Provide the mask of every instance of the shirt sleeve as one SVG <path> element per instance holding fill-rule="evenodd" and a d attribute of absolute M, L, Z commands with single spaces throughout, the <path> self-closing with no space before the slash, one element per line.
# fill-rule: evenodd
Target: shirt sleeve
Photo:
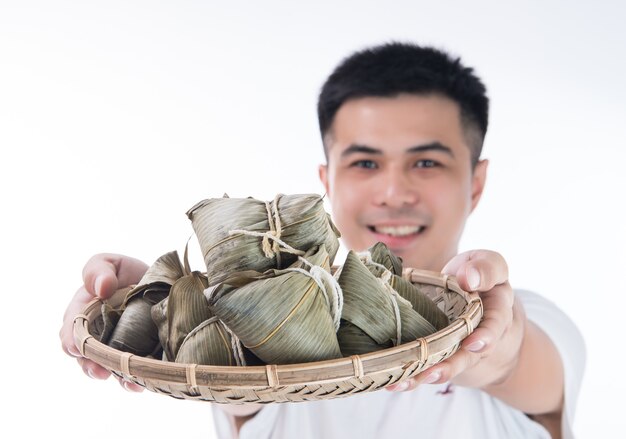
<path fill-rule="evenodd" d="M 523 304 L 526 312 L 527 318 L 545 332 L 554 344 L 562 360 L 564 371 L 564 404 L 562 420 L 562 434 L 564 439 L 570 439 L 574 437 L 572 428 L 577 402 L 586 362 L 586 349 L 582 335 L 572 320 L 553 303 L 540 295 L 526 290 L 516 290 L 516 294 Z"/>

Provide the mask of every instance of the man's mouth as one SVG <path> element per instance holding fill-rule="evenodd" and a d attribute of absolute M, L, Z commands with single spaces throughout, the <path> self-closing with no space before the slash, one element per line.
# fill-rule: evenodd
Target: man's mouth
<path fill-rule="evenodd" d="M 405 237 L 418 234 L 422 232 L 425 228 L 424 226 L 417 226 L 403 225 L 401 226 L 368 226 L 368 229 L 373 232 L 378 234 L 391 236 L 394 237 Z"/>

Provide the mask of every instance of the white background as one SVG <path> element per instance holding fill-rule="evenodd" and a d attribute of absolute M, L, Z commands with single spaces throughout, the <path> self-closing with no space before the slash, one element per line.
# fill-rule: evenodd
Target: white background
<path fill-rule="evenodd" d="M 462 249 L 487 248 L 499 251 L 508 259 L 513 285 L 539 291 L 564 309 L 580 327 L 588 346 L 588 365 L 574 428 L 580 437 L 616 437 L 625 425 L 620 396 L 626 392 L 623 367 L 626 218 L 624 207 L 626 144 L 626 53 L 625 7 L 616 2 L 524 2 L 512 7 L 493 1 L 456 2 L 348 1 L 290 2 L 135 2 L 1 1 L 0 6 L 0 151 L 2 306 L 2 350 L 3 430 L 19 428 L 19 436 L 109 437 L 114 430 L 121 437 L 156 436 L 213 437 L 209 403 L 180 401 L 147 392 L 135 395 L 124 391 L 115 381 L 92 381 L 61 351 L 58 334 L 64 309 L 81 280 L 81 266 L 94 253 L 105 251 L 133 255 L 150 263 L 168 250 L 182 250 L 192 230 L 184 212 L 199 200 L 224 194 L 271 199 L 275 193 L 323 192 L 316 170 L 323 159 L 315 112 L 317 93 L 326 76 L 345 55 L 368 45 L 397 40 L 436 45 L 461 56 L 486 81 L 491 99 L 491 117 L 484 155 L 492 161 L 484 200 L 468 223 Z"/>

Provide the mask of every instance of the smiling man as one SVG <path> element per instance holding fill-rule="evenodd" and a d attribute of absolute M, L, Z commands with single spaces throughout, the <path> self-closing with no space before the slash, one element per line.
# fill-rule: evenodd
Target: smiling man
<path fill-rule="evenodd" d="M 484 320 L 463 343 L 459 352 L 414 378 L 382 391 L 326 401 L 260 406 L 213 406 L 219 438 L 380 438 L 403 437 L 444 438 L 572 438 L 571 423 L 584 366 L 584 343 L 574 324 L 550 302 L 533 293 L 513 290 L 509 283 L 507 265 L 503 257 L 494 251 L 479 250 L 456 254 L 466 220 L 480 200 L 486 179 L 488 161 L 479 159 L 488 121 L 488 102 L 485 87 L 472 71 L 442 51 L 408 44 L 387 44 L 355 53 L 341 63 L 324 84 L 319 98 L 318 114 L 327 163 L 319 167 L 319 174 L 332 205 L 333 216 L 348 248 L 362 251 L 378 241 L 384 242 L 411 267 L 441 271 L 455 275 L 463 288 L 480 293 L 484 310 Z M 137 282 L 148 267 L 140 261 L 122 255 L 102 254 L 92 257 L 83 270 L 84 283 L 68 307 L 60 335 L 65 352 L 76 357 L 86 373 L 97 378 L 107 378 L 110 373 L 79 355 L 71 334 L 73 318 L 94 295 L 106 298 L 118 287 Z M 136 386 L 124 382 L 126 388 L 137 390 Z"/>
<path fill-rule="evenodd" d="M 324 137 L 329 164 L 320 166 L 320 177 L 331 200 L 334 217 L 349 248 L 364 250 L 377 241 L 383 242 L 410 266 L 439 271 L 455 255 L 465 221 L 480 199 L 486 177 L 487 161 L 474 164 L 467 142 L 458 105 L 450 99 L 439 95 L 418 95 L 405 93 L 394 97 L 364 97 L 349 100 L 338 109 L 332 126 Z"/>

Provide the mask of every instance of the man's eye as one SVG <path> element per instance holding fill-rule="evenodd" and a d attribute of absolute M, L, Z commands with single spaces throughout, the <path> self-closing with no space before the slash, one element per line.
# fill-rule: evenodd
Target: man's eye
<path fill-rule="evenodd" d="M 422 160 L 418 160 L 415 165 L 415 167 L 420 168 L 431 168 L 438 167 L 439 163 L 433 160 L 428 159 L 424 159 Z"/>
<path fill-rule="evenodd" d="M 353 163 L 352 163 L 351 167 L 354 167 L 368 169 L 375 169 L 377 168 L 377 164 L 373 161 L 369 160 L 360 160 Z"/>

